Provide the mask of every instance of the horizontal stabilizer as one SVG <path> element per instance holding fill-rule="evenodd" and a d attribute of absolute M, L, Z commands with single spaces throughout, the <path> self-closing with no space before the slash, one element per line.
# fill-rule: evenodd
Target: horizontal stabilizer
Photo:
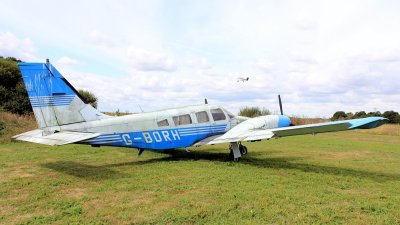
<path fill-rule="evenodd" d="M 62 131 L 54 133 L 47 135 L 45 135 L 44 131 L 40 129 L 36 129 L 36 130 L 29 131 L 12 137 L 13 139 L 30 142 L 42 144 L 53 145 L 62 145 L 69 144 L 81 141 L 99 136 L 101 134 L 97 133 L 78 132 L 70 131 Z"/>

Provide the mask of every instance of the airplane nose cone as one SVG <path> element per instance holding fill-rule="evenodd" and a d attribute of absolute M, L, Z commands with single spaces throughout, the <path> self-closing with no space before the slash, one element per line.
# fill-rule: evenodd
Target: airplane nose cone
<path fill-rule="evenodd" d="M 286 127 L 290 126 L 291 122 L 289 117 L 288 116 L 280 115 L 279 114 L 278 123 L 278 127 Z"/>

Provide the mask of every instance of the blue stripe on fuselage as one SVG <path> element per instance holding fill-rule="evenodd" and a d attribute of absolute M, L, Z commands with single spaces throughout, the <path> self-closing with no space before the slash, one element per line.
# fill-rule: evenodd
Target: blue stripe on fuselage
<path fill-rule="evenodd" d="M 128 147 L 139 148 L 154 150 L 161 150 L 186 147 L 193 145 L 197 141 L 201 140 L 213 135 L 222 134 L 226 132 L 227 124 L 215 125 L 194 127 L 182 128 L 178 128 L 133 132 L 109 134 L 103 134 L 95 138 L 79 142 L 85 144 Z"/>

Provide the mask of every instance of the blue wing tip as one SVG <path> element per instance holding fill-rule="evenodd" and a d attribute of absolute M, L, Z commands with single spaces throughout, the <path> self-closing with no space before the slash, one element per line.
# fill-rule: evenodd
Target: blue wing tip
<path fill-rule="evenodd" d="M 355 119 L 347 121 L 350 123 L 349 129 L 368 129 L 378 127 L 384 124 L 388 119 L 383 117 L 367 117 L 369 118 Z"/>

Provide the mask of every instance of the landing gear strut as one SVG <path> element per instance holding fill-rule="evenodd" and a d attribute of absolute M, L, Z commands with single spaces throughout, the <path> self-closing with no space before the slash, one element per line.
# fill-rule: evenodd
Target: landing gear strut
<path fill-rule="evenodd" d="M 140 158 L 144 150 L 143 148 L 138 148 L 138 155 Z"/>
<path fill-rule="evenodd" d="M 248 153 L 247 147 L 241 144 L 241 142 L 232 142 L 229 147 L 230 150 L 229 159 L 233 161 L 238 161 L 242 154 L 243 155 L 244 155 Z"/>

